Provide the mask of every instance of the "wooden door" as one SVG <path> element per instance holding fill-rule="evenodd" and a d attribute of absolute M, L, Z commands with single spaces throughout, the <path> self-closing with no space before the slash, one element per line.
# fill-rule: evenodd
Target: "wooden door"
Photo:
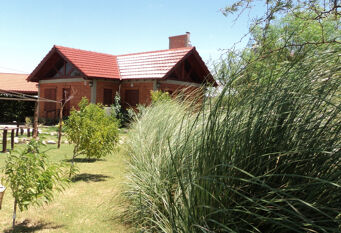
<path fill-rule="evenodd" d="M 111 106 L 113 103 L 113 93 L 112 89 L 104 89 L 103 96 L 103 104 L 106 106 Z"/>
<path fill-rule="evenodd" d="M 126 107 L 136 107 L 139 102 L 139 90 L 126 90 L 125 93 L 125 103 Z"/>
<path fill-rule="evenodd" d="M 56 109 L 56 103 L 54 102 L 44 102 L 45 119 L 46 118 L 56 118 L 57 114 Z M 53 100 L 56 101 L 56 88 L 49 88 L 44 90 L 44 95 L 43 97 L 49 100 Z"/>

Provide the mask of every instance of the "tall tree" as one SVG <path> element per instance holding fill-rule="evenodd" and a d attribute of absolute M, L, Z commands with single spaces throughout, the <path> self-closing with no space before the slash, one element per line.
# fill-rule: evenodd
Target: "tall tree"
<path fill-rule="evenodd" d="M 297 63 L 304 63 L 305 59 L 323 57 L 323 55 L 335 53 L 328 60 L 327 65 L 336 65 L 338 61 L 338 52 L 341 47 L 341 38 L 339 5 L 335 4 L 328 5 L 329 7 L 321 5 L 322 1 L 299 1 L 294 3 L 290 1 L 276 0 L 278 1 L 266 1 L 267 10 L 264 16 L 255 19 L 254 23 L 249 30 L 249 42 L 245 49 L 241 51 L 229 51 L 227 58 L 217 64 L 215 68 L 217 79 L 224 84 L 233 80 L 237 86 L 242 87 L 256 81 L 265 82 L 270 75 L 273 78 L 282 71 L 282 73 L 287 69 L 283 68 Z M 246 1 L 242 0 L 236 2 L 222 11 L 226 14 L 239 12 L 238 16 L 247 9 L 251 8 L 256 1 L 250 0 Z"/>

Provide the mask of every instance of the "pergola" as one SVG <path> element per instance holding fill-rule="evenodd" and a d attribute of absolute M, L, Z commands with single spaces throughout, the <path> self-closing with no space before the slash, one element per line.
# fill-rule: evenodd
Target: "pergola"
<path fill-rule="evenodd" d="M 58 148 L 60 148 L 61 139 L 62 123 L 62 114 L 64 105 L 69 101 L 70 101 L 71 97 L 63 102 L 40 97 L 39 96 L 35 96 L 29 95 L 14 91 L 11 91 L 0 89 L 0 93 L 4 96 L 0 96 L 0 100 L 17 101 L 31 101 L 35 102 L 34 118 L 33 129 L 33 138 L 36 138 L 38 135 L 38 102 L 51 102 L 55 103 L 60 104 L 59 121 L 58 143 Z"/>

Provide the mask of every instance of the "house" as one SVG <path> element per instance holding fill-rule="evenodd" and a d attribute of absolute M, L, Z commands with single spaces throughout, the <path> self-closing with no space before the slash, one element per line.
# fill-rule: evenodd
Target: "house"
<path fill-rule="evenodd" d="M 38 93 L 38 88 L 36 83 L 34 83 L 26 81 L 28 74 L 8 73 L 0 73 L 0 93 L 6 93 L 13 92 L 23 94 L 33 95 L 37 95 Z"/>
<path fill-rule="evenodd" d="M 184 35 L 169 37 L 169 49 L 165 50 L 154 51 L 121 55 L 113 55 L 58 46 L 54 46 L 40 63 L 28 77 L 27 81 L 39 83 L 39 97 L 60 101 L 63 101 L 71 96 L 72 100 L 65 104 L 63 115 L 65 116 L 69 115 L 70 108 L 77 105 L 82 97 L 87 97 L 91 103 L 101 103 L 105 105 L 111 105 L 116 92 L 120 94 L 121 100 L 124 106 L 135 106 L 138 104 L 150 104 L 150 91 L 157 90 L 167 91 L 171 93 L 181 90 L 194 90 L 206 85 L 217 85 L 205 64 L 202 60 L 195 47 L 191 46 L 189 40 L 189 32 Z M 39 111 L 39 116 L 45 118 L 56 118 L 58 114 L 59 104 L 48 102 L 40 102 Z"/>

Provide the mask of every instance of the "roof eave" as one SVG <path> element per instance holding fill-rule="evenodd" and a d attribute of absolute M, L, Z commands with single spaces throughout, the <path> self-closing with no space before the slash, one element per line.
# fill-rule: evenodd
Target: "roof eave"
<path fill-rule="evenodd" d="M 59 50 L 57 46 L 53 46 L 55 47 L 57 52 L 63 59 L 72 64 L 75 68 L 79 70 L 83 76 L 87 76 L 82 69 L 81 69 L 69 59 L 62 53 L 63 52 Z"/>
<path fill-rule="evenodd" d="M 92 76 L 86 76 L 88 80 L 89 79 L 99 79 L 112 80 L 119 81 L 122 79 L 119 77 L 106 77 Z"/>
<path fill-rule="evenodd" d="M 167 79 L 172 72 L 176 69 L 178 65 L 182 63 L 185 59 L 191 55 L 195 49 L 195 47 L 192 47 L 177 63 L 166 73 L 162 79 Z"/>
<path fill-rule="evenodd" d="M 25 79 L 29 82 L 37 82 L 40 80 L 36 80 L 35 77 L 35 76 L 40 69 L 52 55 L 53 53 L 56 49 L 56 48 L 54 45 L 47 54 L 41 61 L 28 77 Z"/>
<path fill-rule="evenodd" d="M 196 50 L 195 46 L 193 46 L 187 53 L 187 54 L 180 59 L 165 75 L 162 79 L 167 79 L 172 72 L 176 69 L 179 64 L 180 64 L 191 55 L 194 54 L 199 62 L 199 65 L 202 67 L 206 74 L 205 77 L 204 81 L 208 83 L 209 83 L 215 87 L 219 85 L 217 83 L 208 69 L 206 65 L 199 54 Z"/>

